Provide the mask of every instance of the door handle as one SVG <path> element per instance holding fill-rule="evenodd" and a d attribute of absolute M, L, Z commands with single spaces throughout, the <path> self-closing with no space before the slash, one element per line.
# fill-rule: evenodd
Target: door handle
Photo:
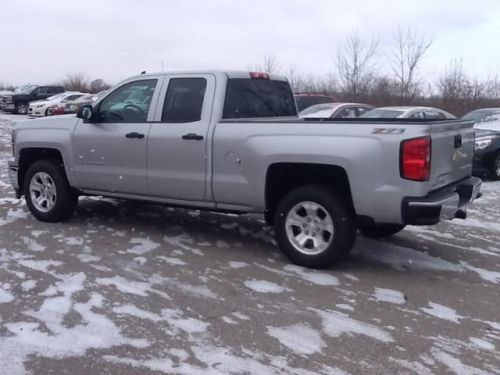
<path fill-rule="evenodd" d="M 144 134 L 136 132 L 130 132 L 132 133 L 127 133 L 126 136 L 128 138 L 132 138 L 141 139 L 145 137 Z"/>
<path fill-rule="evenodd" d="M 461 147 L 462 145 L 462 137 L 459 133 L 458 135 L 455 135 L 454 140 L 454 148 L 456 149 Z"/>
<path fill-rule="evenodd" d="M 196 134 L 192 133 L 189 133 L 182 136 L 182 139 L 187 140 L 203 140 L 204 137 L 201 135 Z"/>

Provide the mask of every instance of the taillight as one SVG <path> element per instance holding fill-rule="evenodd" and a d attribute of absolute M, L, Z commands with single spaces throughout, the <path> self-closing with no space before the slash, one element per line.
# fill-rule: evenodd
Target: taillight
<path fill-rule="evenodd" d="M 268 73 L 262 72 L 250 72 L 250 77 L 253 79 L 264 79 L 268 80 L 270 79 L 270 75 Z"/>
<path fill-rule="evenodd" d="M 423 137 L 419 138 L 411 139 L 402 142 L 401 147 L 401 177 L 405 179 L 417 181 L 428 181 L 430 176 L 431 158 L 431 141 L 430 137 Z"/>

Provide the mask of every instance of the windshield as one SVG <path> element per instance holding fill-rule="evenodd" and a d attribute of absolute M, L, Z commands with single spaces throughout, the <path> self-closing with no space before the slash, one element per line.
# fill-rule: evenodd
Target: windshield
<path fill-rule="evenodd" d="M 490 111 L 488 112 L 483 112 L 483 115 L 478 119 L 480 120 L 475 120 L 474 128 L 476 129 L 493 130 L 500 131 L 500 111 Z M 469 120 L 474 120 L 474 118 L 470 117 Z M 465 120 L 465 115 L 464 118 Z"/>
<path fill-rule="evenodd" d="M 335 110 L 338 106 L 337 105 L 327 104 L 319 104 L 310 107 L 300 112 L 299 115 L 300 117 L 319 118 L 328 118 L 332 116 Z"/>
<path fill-rule="evenodd" d="M 397 118 L 401 116 L 404 112 L 405 111 L 397 110 L 376 109 L 369 111 L 360 116 L 360 118 Z"/>
<path fill-rule="evenodd" d="M 38 88 L 38 86 L 36 85 L 28 85 L 22 88 L 21 89 L 23 93 L 29 94 L 33 92 L 34 90 Z"/>
<path fill-rule="evenodd" d="M 491 116 L 495 114 L 500 114 L 500 110 L 477 110 L 470 112 L 462 117 L 466 120 L 471 120 L 475 122 L 483 121 L 489 117 L 487 116 Z"/>

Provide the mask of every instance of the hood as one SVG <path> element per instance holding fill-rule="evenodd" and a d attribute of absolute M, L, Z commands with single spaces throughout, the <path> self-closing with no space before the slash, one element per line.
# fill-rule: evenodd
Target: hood
<path fill-rule="evenodd" d="M 71 114 L 67 115 L 62 115 L 46 117 L 35 119 L 27 119 L 23 121 L 16 122 L 15 127 L 17 131 L 21 130 L 38 129 L 42 128 L 43 129 L 72 129 L 76 124 L 79 119 L 77 118 L 75 114 Z"/>
<path fill-rule="evenodd" d="M 476 139 L 486 137 L 500 137 L 500 131 L 493 130 L 487 129 L 476 129 L 475 131 L 475 135 Z"/>

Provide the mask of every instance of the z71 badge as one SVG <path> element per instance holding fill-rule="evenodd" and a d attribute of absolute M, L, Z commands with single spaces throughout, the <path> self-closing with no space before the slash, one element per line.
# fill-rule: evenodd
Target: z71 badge
<path fill-rule="evenodd" d="M 372 132 L 372 134 L 386 134 L 399 135 L 404 133 L 406 129 L 402 128 L 375 128 Z"/>

